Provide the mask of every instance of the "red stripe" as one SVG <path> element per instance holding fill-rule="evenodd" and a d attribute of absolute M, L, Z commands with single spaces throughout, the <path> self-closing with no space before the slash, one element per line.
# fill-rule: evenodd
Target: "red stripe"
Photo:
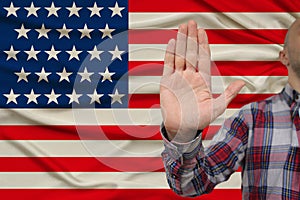
<path fill-rule="evenodd" d="M 213 136 L 220 130 L 221 126 L 210 126 L 208 127 L 203 130 L 202 137 L 203 140 L 212 140 Z"/>
<path fill-rule="evenodd" d="M 163 62 L 155 61 L 153 62 L 149 61 L 143 62 L 145 61 L 130 61 L 128 65 L 128 75 L 131 76 L 161 76 L 163 72 Z"/>
<path fill-rule="evenodd" d="M 103 136 L 103 133 L 98 135 L 98 131 L 94 136 L 92 131 L 100 128 L 96 126 L 77 126 L 79 127 L 71 126 L 1 126 L 0 140 L 161 140 L 162 138 L 160 132 L 160 126 L 150 126 L 111 126 L 107 127 L 101 126 L 105 130 L 111 130 L 104 133 L 106 137 Z M 211 139 L 216 132 L 220 127 L 218 126 L 212 126 L 206 129 L 203 135 L 203 139 L 207 140 Z M 81 136 L 78 136 L 77 128 L 82 131 L 84 130 L 87 132 Z"/>
<path fill-rule="evenodd" d="M 98 157 L 0 157 L 0 172 L 165 172 L 161 157 Z M 236 171 L 240 172 L 242 170 L 240 168 Z"/>
<path fill-rule="evenodd" d="M 287 68 L 278 61 L 217 61 L 219 62 L 214 62 L 211 68 L 211 72 L 213 76 L 272 76 L 287 76 Z M 130 61 L 129 64 L 129 76 L 161 76 L 163 71 L 163 62 L 157 61 L 152 62 L 150 61 L 145 62 L 141 61 Z"/>
<path fill-rule="evenodd" d="M 13 200 L 17 199 L 28 200 L 38 199 L 49 200 L 59 199 L 70 200 L 107 200 L 118 200 L 122 199 L 127 200 L 190 200 L 190 198 L 181 197 L 177 195 L 169 189 L 22 189 L 0 189 L 0 195 L 2 199 L 9 199 Z M 196 200 L 238 200 L 242 199 L 241 193 L 241 189 L 215 189 L 212 193 L 198 197 L 194 198 Z"/>
<path fill-rule="evenodd" d="M 273 94 L 238 94 L 231 102 L 228 106 L 228 108 L 240 108 L 245 105 L 250 103 L 263 100 L 269 97 L 275 95 Z M 215 98 L 219 95 L 213 95 L 214 99 Z"/>
<path fill-rule="evenodd" d="M 129 12 L 296 12 L 300 11 L 300 1 L 291 1 L 283 0 L 271 1 L 248 0 L 244 0 L 242 3 L 238 0 L 228 0 L 224 1 L 216 0 L 203 1 L 191 0 L 146 0 L 142 1 L 134 0 L 129 0 Z"/>
<path fill-rule="evenodd" d="M 0 126 L 0 140 L 81 140 L 144 140 L 160 140 L 161 138 L 159 131 L 161 127 L 157 126 L 152 126 L 146 125 L 148 126 Z"/>
<path fill-rule="evenodd" d="M 160 132 L 160 126 L 119 126 L 121 127 L 110 126 L 109 129 L 113 130 L 115 131 L 105 132 L 106 137 L 104 137 L 102 133 L 100 136 L 94 135 L 90 131 L 100 128 L 95 126 L 81 126 L 77 128 L 83 130 L 87 130 L 87 133 L 91 133 L 79 137 L 75 126 L 1 126 L 0 140 L 105 140 L 156 140 L 161 140 L 162 138 Z M 216 132 L 220 127 L 218 126 L 211 126 L 204 132 L 203 139 L 210 140 Z M 108 129 L 108 127 L 103 128 Z"/>
<path fill-rule="evenodd" d="M 133 94 L 129 96 L 129 108 L 159 108 L 160 106 L 159 94 Z M 265 99 L 273 95 L 274 94 L 238 94 L 236 98 L 229 104 L 228 108 L 240 108 L 245 105 L 249 103 Z M 217 96 L 216 94 L 215 97 Z"/>
<path fill-rule="evenodd" d="M 162 160 L 160 157 L 125 157 L 127 158 L 119 157 L 116 158 L 112 157 L 103 157 L 99 158 L 91 157 L 2 157 L 0 160 L 0 172 L 66 172 L 153 172 L 151 171 L 160 172 L 164 172 Z"/>
<path fill-rule="evenodd" d="M 207 32 L 210 44 L 283 44 L 285 35 L 287 30 L 276 29 L 274 30 L 270 29 L 266 30 L 259 29 L 255 30 L 256 29 L 242 30 L 217 30 L 207 29 L 206 32 Z M 129 44 L 167 44 L 171 38 L 176 38 L 177 30 L 157 30 L 150 29 L 146 30 L 129 30 Z"/>

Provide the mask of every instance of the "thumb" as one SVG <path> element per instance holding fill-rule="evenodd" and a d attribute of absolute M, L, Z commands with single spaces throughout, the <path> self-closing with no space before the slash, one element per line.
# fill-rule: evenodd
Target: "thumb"
<path fill-rule="evenodd" d="M 221 96 L 223 95 L 225 96 L 226 108 L 230 102 L 234 99 L 241 89 L 245 86 L 245 82 L 241 80 L 236 80 L 227 87 L 224 92 Z"/>
<path fill-rule="evenodd" d="M 225 110 L 230 102 L 234 99 L 241 89 L 245 86 L 245 82 L 241 80 L 237 80 L 237 81 L 232 82 L 225 90 L 220 96 L 215 99 L 214 100 L 214 105 L 213 103 L 214 111 L 214 118 L 215 118 L 222 114 Z"/>

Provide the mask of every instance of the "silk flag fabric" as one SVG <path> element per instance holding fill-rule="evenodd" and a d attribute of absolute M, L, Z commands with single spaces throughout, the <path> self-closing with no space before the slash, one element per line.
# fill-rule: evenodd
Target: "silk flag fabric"
<path fill-rule="evenodd" d="M 169 38 L 175 38 L 178 25 L 192 19 L 198 22 L 198 26 L 206 29 L 211 47 L 213 63 L 212 68 L 213 93 L 218 96 L 230 81 L 243 79 L 247 85 L 230 105 L 225 114 L 221 116 L 206 129 L 203 136 L 204 144 L 208 144 L 225 119 L 245 104 L 265 98 L 279 92 L 286 83 L 287 70 L 278 60 L 278 54 L 281 49 L 287 29 L 299 14 L 300 2 L 287 0 L 240 1 L 234 0 L 223 1 L 211 0 L 145 0 L 141 1 L 133 0 L 92 0 L 88 1 L 70 0 L 66 1 L 46 0 L 5 0 L 0 2 L 0 107 L 0 195 L 2 199 L 163 199 L 185 199 L 174 194 L 169 188 L 166 181 L 160 154 L 163 149 L 159 128 L 162 120 L 159 108 L 159 82 L 162 72 L 164 51 Z M 195 199 L 241 199 L 241 172 L 237 171 L 227 182 L 221 184 L 210 194 Z"/>

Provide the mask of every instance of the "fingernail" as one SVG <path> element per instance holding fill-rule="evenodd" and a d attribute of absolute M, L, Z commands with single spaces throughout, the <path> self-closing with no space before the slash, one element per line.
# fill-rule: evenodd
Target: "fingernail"
<path fill-rule="evenodd" d="M 193 25 L 197 25 L 197 24 L 194 20 L 190 20 L 188 23 L 193 26 Z"/>
<path fill-rule="evenodd" d="M 179 27 L 179 31 L 185 31 L 183 30 L 187 29 L 187 25 L 185 24 L 181 24 Z"/>

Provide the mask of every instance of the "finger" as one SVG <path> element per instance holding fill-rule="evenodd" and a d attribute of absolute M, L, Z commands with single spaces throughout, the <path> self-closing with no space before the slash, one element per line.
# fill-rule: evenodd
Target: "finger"
<path fill-rule="evenodd" d="M 180 71 L 184 70 L 185 64 L 186 45 L 187 41 L 186 42 L 187 34 L 187 25 L 185 24 L 181 24 L 183 25 L 180 25 L 177 36 L 176 44 L 175 59 L 175 70 Z"/>
<path fill-rule="evenodd" d="M 168 44 L 167 47 L 164 60 L 164 64 L 163 75 L 169 75 L 173 73 L 174 71 L 175 54 L 174 56 L 175 51 L 176 41 L 173 39 L 171 39 Z"/>
<path fill-rule="evenodd" d="M 211 66 L 211 62 L 210 55 L 211 55 L 209 46 L 208 39 L 207 35 L 204 29 L 199 29 L 198 32 L 198 41 L 199 45 L 198 52 L 198 70 L 204 78 L 207 84 L 210 86 L 211 71 L 210 66 Z"/>
<path fill-rule="evenodd" d="M 186 69 L 196 71 L 197 59 L 198 46 L 197 39 L 197 34 L 198 30 L 197 29 L 197 23 L 196 25 L 195 21 L 189 21 L 188 26 L 188 36 L 187 40 L 186 59 Z"/>
<path fill-rule="evenodd" d="M 223 113 L 229 104 L 236 96 L 245 85 L 245 82 L 241 80 L 237 80 L 230 84 L 220 96 L 214 100 L 214 105 L 213 103 L 214 109 L 214 113 L 216 116 L 214 117 L 217 117 Z"/>

